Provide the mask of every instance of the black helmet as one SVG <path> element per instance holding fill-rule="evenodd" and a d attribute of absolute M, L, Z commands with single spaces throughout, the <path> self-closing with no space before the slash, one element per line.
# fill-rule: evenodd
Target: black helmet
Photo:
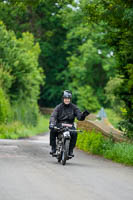
<path fill-rule="evenodd" d="M 63 98 L 70 98 L 71 99 L 72 98 L 72 94 L 69 90 L 65 90 L 63 93 Z"/>

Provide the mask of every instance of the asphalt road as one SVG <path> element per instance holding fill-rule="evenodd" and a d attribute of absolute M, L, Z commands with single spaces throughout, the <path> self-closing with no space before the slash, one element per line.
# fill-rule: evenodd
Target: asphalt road
<path fill-rule="evenodd" d="M 117 164 L 97 156 L 93 156 L 83 152 L 79 150 L 75 150 L 75 157 L 67 162 L 68 163 L 64 166 L 57 162 L 56 158 L 52 158 L 49 154 L 48 135 L 44 136 L 34 137 L 32 139 L 22 140 L 0 140 L 0 200 L 82 200 L 133 200 L 133 168 Z"/>

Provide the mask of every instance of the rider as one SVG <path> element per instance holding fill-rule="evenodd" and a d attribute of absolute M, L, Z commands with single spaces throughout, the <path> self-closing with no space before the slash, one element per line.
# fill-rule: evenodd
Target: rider
<path fill-rule="evenodd" d="M 62 123 L 66 123 L 71 124 L 73 125 L 73 129 L 75 129 L 74 124 L 75 116 L 78 120 L 82 121 L 86 118 L 85 117 L 89 115 L 89 113 L 87 110 L 83 112 L 81 112 L 77 106 L 75 104 L 71 103 L 72 95 L 72 93 L 68 90 L 64 90 L 62 98 L 63 102 L 56 106 L 52 114 L 51 114 L 49 126 L 50 132 L 50 138 L 51 154 L 55 154 L 56 152 L 56 142 L 57 132 L 54 128 L 55 125 L 58 126 L 58 124 Z M 72 132 L 71 135 L 71 139 L 69 153 L 70 156 L 73 156 L 73 150 L 76 144 L 77 136 L 77 132 Z"/>

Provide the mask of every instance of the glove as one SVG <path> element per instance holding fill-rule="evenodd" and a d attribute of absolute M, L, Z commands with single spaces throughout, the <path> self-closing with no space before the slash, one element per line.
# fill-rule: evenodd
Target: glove
<path fill-rule="evenodd" d="M 83 113 L 84 118 L 85 117 L 89 115 L 90 114 L 86 109 Z"/>
<path fill-rule="evenodd" d="M 49 129 L 54 129 L 55 124 L 54 123 L 50 123 L 49 125 Z"/>

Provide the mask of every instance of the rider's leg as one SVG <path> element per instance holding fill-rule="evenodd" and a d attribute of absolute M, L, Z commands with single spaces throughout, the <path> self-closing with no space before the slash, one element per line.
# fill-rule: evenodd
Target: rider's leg
<path fill-rule="evenodd" d="M 77 132 L 71 132 L 71 138 L 69 151 L 69 155 L 74 156 L 73 151 L 74 148 L 76 144 L 77 138 Z M 74 130 L 76 129 L 74 128 L 73 128 Z"/>
<path fill-rule="evenodd" d="M 56 153 L 56 138 L 57 134 L 55 130 L 52 129 L 50 132 L 50 140 L 51 152 L 49 153 L 53 154 Z"/>

